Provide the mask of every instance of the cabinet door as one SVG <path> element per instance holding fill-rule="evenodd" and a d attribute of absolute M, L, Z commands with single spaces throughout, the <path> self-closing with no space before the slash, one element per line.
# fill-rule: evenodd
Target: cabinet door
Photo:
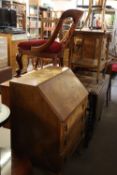
<path fill-rule="evenodd" d="M 93 38 L 85 37 L 84 40 L 82 50 L 83 50 L 83 54 L 82 58 L 85 59 L 85 58 L 88 59 L 95 59 L 95 51 L 96 39 L 92 37 Z"/>
<path fill-rule="evenodd" d="M 7 38 L 5 37 L 0 37 L 0 68 L 2 68 L 8 66 L 8 58 L 7 45 Z"/>

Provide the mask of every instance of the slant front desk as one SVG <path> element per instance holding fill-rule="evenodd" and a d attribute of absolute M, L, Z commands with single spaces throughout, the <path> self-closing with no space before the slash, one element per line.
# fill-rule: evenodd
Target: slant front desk
<path fill-rule="evenodd" d="M 51 67 L 41 70 L 32 72 L 25 75 L 19 78 L 14 79 L 10 82 L 11 104 L 11 111 L 12 115 L 11 120 L 12 129 L 11 130 L 12 150 L 18 155 L 28 156 L 33 163 L 40 164 L 49 169 L 54 171 L 58 171 L 63 163 L 65 158 L 72 153 L 82 138 L 84 134 L 85 122 L 85 115 L 87 104 L 87 98 L 88 94 L 85 88 L 71 70 L 67 68 L 58 68 Z"/>

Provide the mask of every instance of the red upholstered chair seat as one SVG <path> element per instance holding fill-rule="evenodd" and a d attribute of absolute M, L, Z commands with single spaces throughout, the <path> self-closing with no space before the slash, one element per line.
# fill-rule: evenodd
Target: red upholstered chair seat
<path fill-rule="evenodd" d="M 42 45 L 46 43 L 47 43 L 48 40 L 36 39 L 38 40 L 32 40 L 26 41 L 19 43 L 18 47 L 24 50 L 31 50 L 31 47 L 34 47 Z M 46 51 L 45 49 L 45 51 L 53 53 L 57 53 L 61 51 L 62 46 L 60 45 L 62 44 L 56 41 L 54 41 Z"/>
<path fill-rule="evenodd" d="M 117 72 L 117 63 L 113 63 L 112 66 L 112 72 Z"/>

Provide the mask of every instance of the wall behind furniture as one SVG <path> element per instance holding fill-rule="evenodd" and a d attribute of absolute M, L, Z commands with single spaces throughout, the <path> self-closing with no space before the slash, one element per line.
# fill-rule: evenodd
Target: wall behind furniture
<path fill-rule="evenodd" d="M 0 7 L 2 7 L 2 0 L 0 0 Z"/>
<path fill-rule="evenodd" d="M 45 4 L 49 4 L 49 6 L 50 6 L 55 10 L 64 10 L 72 8 L 76 8 L 76 0 L 41 0 L 41 5 Z"/>

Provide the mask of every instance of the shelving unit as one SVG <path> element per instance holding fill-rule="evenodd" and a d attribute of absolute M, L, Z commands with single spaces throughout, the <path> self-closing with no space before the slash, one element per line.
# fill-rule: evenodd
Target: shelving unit
<path fill-rule="evenodd" d="M 20 29 L 26 30 L 26 4 L 25 3 L 21 3 L 13 1 L 12 4 L 12 8 L 16 10 L 17 16 L 17 28 L 22 28 Z"/>
<path fill-rule="evenodd" d="M 92 19 L 92 23 L 91 28 L 97 29 L 101 29 L 104 27 L 102 26 L 105 25 L 105 29 L 112 29 L 114 21 L 114 18 L 115 10 L 110 7 L 111 6 L 106 6 L 105 11 L 104 18 L 100 17 L 102 16 L 102 8 L 100 7 L 93 7 Z M 103 20 L 104 21 L 104 25 L 103 22 Z"/>
<path fill-rule="evenodd" d="M 26 4 L 24 3 L 22 3 L 14 1 L 8 1 L 4 0 L 6 1 L 2 1 L 2 7 L 5 8 L 12 9 L 16 10 L 17 20 L 17 26 L 16 27 L 21 29 L 25 31 L 26 29 Z"/>
<path fill-rule="evenodd" d="M 60 18 L 60 17 L 62 13 L 62 11 L 55 11 L 51 9 L 40 7 L 39 10 L 40 11 L 39 20 L 41 21 L 40 30 L 40 37 L 43 38 L 49 38 L 54 30 L 59 18 Z"/>
<path fill-rule="evenodd" d="M 51 9 L 39 6 L 37 2 L 37 4 L 32 2 L 31 1 L 31 5 L 29 1 L 29 12 L 27 16 L 27 31 L 30 39 L 31 38 L 39 38 L 44 39 L 44 38 L 48 39 L 51 35 L 54 30 L 59 18 L 60 18 L 62 11 L 55 11 Z"/>
<path fill-rule="evenodd" d="M 51 23 L 50 18 L 51 14 L 50 16 L 51 11 L 47 8 L 41 7 L 39 7 L 40 14 L 39 15 L 39 20 L 41 21 L 39 30 L 40 34 L 40 38 L 48 38 L 50 35 L 50 29 Z"/>
<path fill-rule="evenodd" d="M 93 0 L 93 2 L 91 6 L 91 13 L 89 18 L 86 24 L 85 23 L 85 27 L 92 29 L 102 29 L 100 30 L 112 29 L 114 21 L 114 17 L 115 11 L 111 6 L 106 6 L 105 0 L 101 0 L 97 1 Z M 86 3 L 84 0 L 84 3 L 79 3 L 81 4 L 76 6 L 82 8 L 85 10 L 84 15 L 82 19 L 81 24 L 83 24 L 85 20 L 88 13 L 89 7 L 87 3 L 89 2 L 87 1 Z"/>
<path fill-rule="evenodd" d="M 31 39 L 32 38 L 39 38 L 39 13 L 38 6 L 34 5 L 29 5 L 29 16 L 27 16 L 27 31 L 29 34 Z"/>

